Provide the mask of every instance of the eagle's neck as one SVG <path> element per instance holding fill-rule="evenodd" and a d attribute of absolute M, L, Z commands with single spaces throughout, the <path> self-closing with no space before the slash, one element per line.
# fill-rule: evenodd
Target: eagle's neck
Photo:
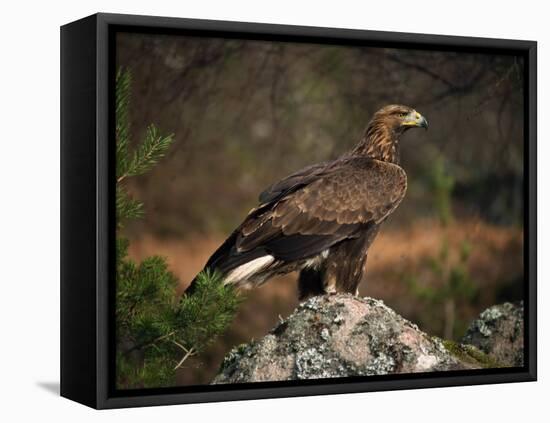
<path fill-rule="evenodd" d="M 380 120 L 375 119 L 370 122 L 365 131 L 364 136 L 352 152 L 352 155 L 364 156 L 387 162 L 398 164 L 400 159 L 399 148 L 399 138 L 402 132 L 394 130 L 387 125 L 387 123 Z"/>

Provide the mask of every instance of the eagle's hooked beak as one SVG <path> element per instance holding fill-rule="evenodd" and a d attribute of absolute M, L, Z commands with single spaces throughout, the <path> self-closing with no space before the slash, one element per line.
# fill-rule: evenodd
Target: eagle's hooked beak
<path fill-rule="evenodd" d="M 427 131 L 428 127 L 428 123 L 425 117 L 423 116 L 419 113 L 413 110 L 413 111 L 408 114 L 404 119 L 403 124 L 404 126 L 415 127 L 421 127 L 426 129 Z"/>

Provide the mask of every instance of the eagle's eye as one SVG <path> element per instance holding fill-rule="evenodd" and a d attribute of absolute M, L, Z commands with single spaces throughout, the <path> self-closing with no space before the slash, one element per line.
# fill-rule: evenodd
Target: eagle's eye
<path fill-rule="evenodd" d="M 402 118 L 406 117 L 407 115 L 407 113 L 399 113 L 399 117 Z"/>

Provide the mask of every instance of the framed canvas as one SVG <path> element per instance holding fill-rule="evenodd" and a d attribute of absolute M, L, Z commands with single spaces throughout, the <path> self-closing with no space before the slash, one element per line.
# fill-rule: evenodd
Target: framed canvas
<path fill-rule="evenodd" d="M 96 14 L 61 27 L 61 395 L 95 408 L 108 408 L 529 381 L 536 379 L 536 42 L 524 41 L 107 14 Z"/>

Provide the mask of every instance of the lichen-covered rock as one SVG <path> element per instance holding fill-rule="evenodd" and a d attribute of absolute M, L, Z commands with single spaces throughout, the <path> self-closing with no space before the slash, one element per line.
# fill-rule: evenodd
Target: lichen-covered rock
<path fill-rule="evenodd" d="M 508 303 L 492 306 L 481 313 L 478 319 L 474 320 L 468 329 L 462 341 L 464 343 L 473 345 L 503 365 L 512 367 L 519 366 L 523 366 L 524 360 L 523 346 L 524 344 L 524 313 L 523 302 L 513 304 Z"/>
<path fill-rule="evenodd" d="M 447 349 L 440 339 L 428 336 L 415 325 L 397 314 L 381 301 L 369 298 L 360 298 L 347 294 L 314 297 L 301 304 L 290 317 L 284 320 L 264 338 L 236 348 L 227 355 L 213 383 L 231 383 L 343 377 L 362 375 L 377 375 L 395 373 L 424 372 L 481 368 L 488 364 L 479 358 L 486 356 L 474 347 Z"/>

